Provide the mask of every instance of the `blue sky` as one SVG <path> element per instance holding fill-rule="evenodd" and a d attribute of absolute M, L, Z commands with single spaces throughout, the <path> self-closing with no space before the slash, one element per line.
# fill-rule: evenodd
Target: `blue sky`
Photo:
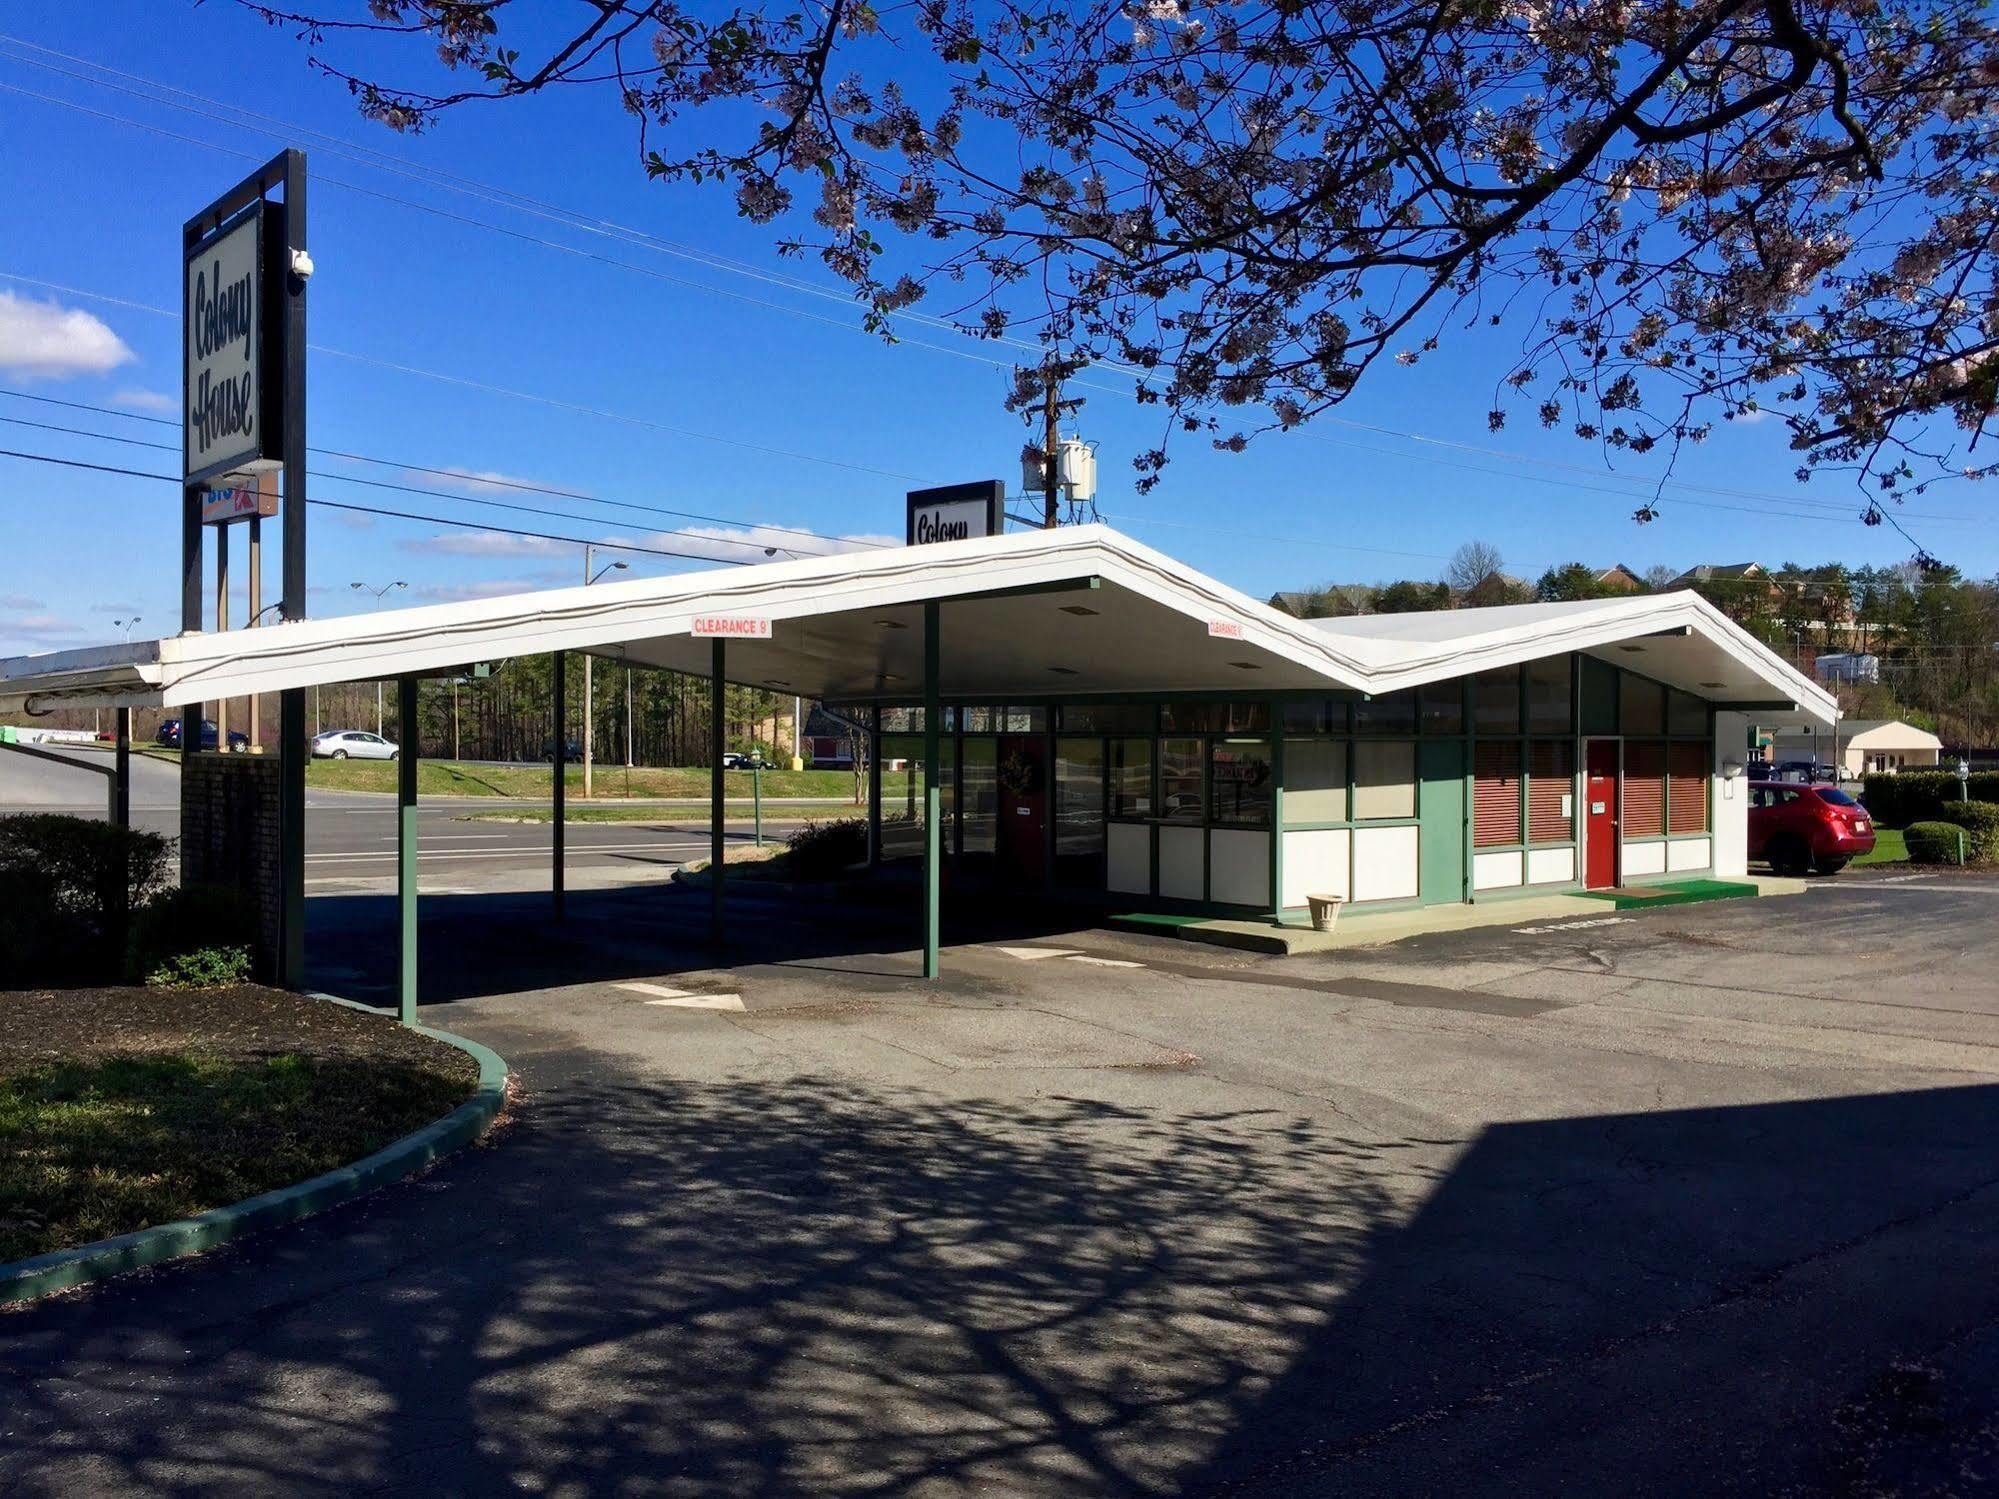
<path fill-rule="evenodd" d="M 311 73 L 296 42 L 229 4 L 127 3 L 37 8 L 0 23 L 0 222 L 0 389 L 172 419 L 179 397 L 177 320 L 142 308 L 178 308 L 178 224 L 287 140 L 31 65 L 91 72 L 19 41 L 243 107 L 401 159 L 630 226 L 683 247 L 677 255 L 604 237 L 351 159 L 310 139 L 313 343 L 308 411 L 312 444 L 451 473 L 441 476 L 316 456 L 313 497 L 719 555 L 761 555 L 761 543 L 822 544 L 743 528 L 794 527 L 828 536 L 899 537 L 904 488 L 1017 474 L 1023 427 L 1000 408 L 1006 378 L 992 349 L 918 326 L 894 349 L 859 330 L 857 314 L 817 268 L 777 260 L 766 231 L 737 220 L 727 191 L 646 183 L 627 123 L 595 95 L 529 101 L 447 117 L 432 134 L 400 138 L 360 121 L 343 89 Z M 1181 438 L 1161 488 L 1136 498 L 1128 460 L 1156 440 L 1158 416 L 1111 389 L 1089 389 L 1079 428 L 1100 446 L 1100 508 L 1125 530 L 1254 594 L 1338 580 L 1434 577 L 1459 541 L 1485 538 L 1524 576 L 1570 558 L 1645 567 L 1739 560 L 1895 563 L 1912 551 L 1890 528 L 1862 528 L 1847 505 L 1804 514 L 1765 495 L 1847 500 L 1830 482 L 1799 491 L 1776 421 L 1734 425 L 1680 460 L 1677 476 L 1710 489 L 1668 492 L 1662 520 L 1642 529 L 1628 519 L 1642 492 L 1584 443 L 1519 426 L 1495 437 L 1485 429 L 1492 384 L 1519 332 L 1434 353 L 1413 370 L 1384 365 L 1339 416 L 1229 456 Z M 0 457 L 0 654 L 115 639 L 113 620 L 141 616 L 140 634 L 173 627 L 178 540 L 174 486 Z M 406 580 L 411 596 L 439 599 L 577 580 L 581 548 L 316 508 L 311 512 L 312 613 L 361 608 L 350 582 Z M 175 445 L 173 427 L 0 396 L 0 447 L 167 473 L 176 454 L 25 427 L 26 420 Z M 1911 502 L 1905 524 L 1929 550 L 1981 576 L 1999 567 L 1980 496 L 1961 483 Z M 494 487 L 482 474 L 718 518 L 690 521 Z M 509 514 L 466 502 L 483 497 L 557 510 L 561 517 Z M 365 489 L 359 477 L 438 489 L 458 500 Z M 693 563 L 633 556 L 634 571 L 677 571 Z M 827 297 L 766 278 L 811 280 Z"/>

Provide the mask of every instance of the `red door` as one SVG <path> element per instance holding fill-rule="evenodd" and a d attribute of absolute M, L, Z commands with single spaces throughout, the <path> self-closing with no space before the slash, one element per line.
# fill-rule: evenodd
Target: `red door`
<path fill-rule="evenodd" d="M 1618 882 L 1619 744 L 1616 740 L 1590 740 L 1587 745 L 1584 817 L 1585 887 L 1591 889 L 1614 888 Z"/>
<path fill-rule="evenodd" d="M 1036 888 L 1041 884 L 1046 860 L 1046 745 L 1040 736 L 1006 736 L 998 741 L 998 840 L 1003 876 L 1020 888 Z"/>

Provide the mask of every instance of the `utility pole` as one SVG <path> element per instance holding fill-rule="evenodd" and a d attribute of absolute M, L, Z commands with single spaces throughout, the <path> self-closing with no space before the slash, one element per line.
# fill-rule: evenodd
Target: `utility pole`
<path fill-rule="evenodd" d="M 625 768 L 628 773 L 633 767 L 634 760 L 633 751 L 633 675 L 632 668 L 628 666 L 626 673 L 625 751 Z"/>
<path fill-rule="evenodd" d="M 1043 448 L 1044 529 L 1056 529 L 1059 523 L 1058 508 L 1059 478 L 1059 379 L 1053 359 L 1044 365 Z"/>
<path fill-rule="evenodd" d="M 401 589 L 406 590 L 409 584 L 403 580 L 396 580 L 377 587 L 362 581 L 355 581 L 349 584 L 351 589 L 371 594 L 378 608 L 383 597 L 390 591 Z M 384 737 L 385 730 L 382 682 L 378 679 L 375 685 L 377 717 L 376 737 Z"/>
<path fill-rule="evenodd" d="M 582 790 L 585 800 L 593 795 L 593 712 L 592 657 L 586 652 L 582 654 L 584 694 L 582 744 L 583 783 Z M 628 565 L 625 561 L 616 561 L 607 565 L 601 572 L 593 572 L 594 545 L 586 543 L 584 547 L 584 587 L 588 587 L 606 572 L 626 569 Z"/>

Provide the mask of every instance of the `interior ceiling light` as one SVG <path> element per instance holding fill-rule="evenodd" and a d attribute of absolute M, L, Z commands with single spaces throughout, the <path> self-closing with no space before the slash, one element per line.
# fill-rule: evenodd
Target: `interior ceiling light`
<path fill-rule="evenodd" d="M 1725 684 L 1719 681 L 1704 681 L 1697 685 L 1707 689 L 1720 689 L 1724 688 Z"/>
<path fill-rule="evenodd" d="M 1085 606 L 1072 604 L 1060 606 L 1062 612 L 1076 616 L 1096 616 L 1101 612 Z"/>
<path fill-rule="evenodd" d="M 1076 669 L 1063 666 L 1051 666 L 1047 668 L 1051 673 L 1066 675 L 1074 675 L 1078 674 Z"/>
<path fill-rule="evenodd" d="M 1626 643 L 1618 646 L 1619 650 L 1631 653 L 1641 653 L 1645 648 L 1641 644 Z"/>
<path fill-rule="evenodd" d="M 880 628 L 900 630 L 909 628 L 905 623 L 890 619 L 881 619 L 874 621 Z"/>
<path fill-rule="evenodd" d="M 1245 670 L 1253 671 L 1262 669 L 1260 664 L 1251 662 L 1241 661 L 1234 661 L 1229 663 L 1232 667 Z"/>

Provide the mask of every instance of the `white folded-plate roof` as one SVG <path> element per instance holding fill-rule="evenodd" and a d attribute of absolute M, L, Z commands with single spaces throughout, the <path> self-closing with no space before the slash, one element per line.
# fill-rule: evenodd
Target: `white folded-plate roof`
<path fill-rule="evenodd" d="M 941 683 L 945 697 L 991 700 L 1126 693 L 1349 690 L 1376 693 L 1571 650 L 1594 653 L 1720 703 L 1784 703 L 1830 724 L 1837 710 L 1830 696 L 1691 592 L 1587 602 L 1299 621 L 1104 526 L 1085 526 L 626 581 L 0 660 L 0 707 L 179 705 L 344 681 L 455 673 L 474 663 L 565 649 L 625 663 L 707 673 L 713 641 L 693 634 L 697 619 L 768 620 L 769 639 L 729 639 L 725 655 L 729 681 L 817 698 L 910 701 L 923 692 L 925 602 L 941 601 Z"/>

